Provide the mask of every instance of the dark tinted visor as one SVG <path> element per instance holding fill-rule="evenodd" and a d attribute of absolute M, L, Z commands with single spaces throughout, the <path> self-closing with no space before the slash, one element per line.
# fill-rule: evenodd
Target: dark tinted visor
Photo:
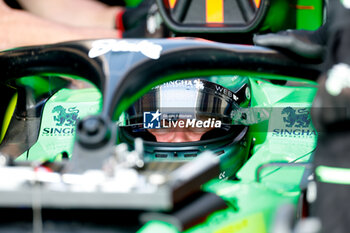
<path fill-rule="evenodd" d="M 237 103 L 238 97 L 230 90 L 220 85 L 201 79 L 187 79 L 185 80 L 179 80 L 171 81 L 155 87 L 135 103 L 126 113 L 125 126 L 137 125 L 145 122 L 145 117 L 149 114 L 153 114 L 156 118 L 159 114 L 159 121 L 169 121 L 193 119 L 202 120 L 221 121 L 222 124 L 232 124 L 232 113 L 237 111 L 239 107 Z"/>

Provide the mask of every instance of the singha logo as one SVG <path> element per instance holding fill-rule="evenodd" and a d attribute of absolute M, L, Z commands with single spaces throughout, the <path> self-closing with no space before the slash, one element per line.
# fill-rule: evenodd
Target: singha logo
<path fill-rule="evenodd" d="M 78 116 L 79 110 L 75 108 L 77 107 L 72 107 L 68 108 L 68 110 L 66 113 L 66 108 L 60 105 L 57 106 L 52 109 L 52 113 L 56 113 L 58 114 L 54 116 L 54 121 L 56 122 L 56 126 L 75 126 L 77 119 L 78 121 Z"/>
<path fill-rule="evenodd" d="M 282 115 L 287 115 L 287 117 L 283 117 L 283 120 L 286 124 L 287 122 L 286 127 L 290 127 L 305 128 L 309 127 L 310 121 L 309 111 L 306 108 L 298 109 L 297 110 L 291 107 L 287 107 L 282 110 Z"/>

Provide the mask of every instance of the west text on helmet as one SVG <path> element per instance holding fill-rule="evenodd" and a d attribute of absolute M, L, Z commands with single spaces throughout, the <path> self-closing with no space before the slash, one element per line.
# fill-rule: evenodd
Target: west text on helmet
<path fill-rule="evenodd" d="M 215 86 L 216 91 L 223 94 L 236 101 L 238 100 L 238 97 L 231 91 L 223 87 L 216 85 Z"/>

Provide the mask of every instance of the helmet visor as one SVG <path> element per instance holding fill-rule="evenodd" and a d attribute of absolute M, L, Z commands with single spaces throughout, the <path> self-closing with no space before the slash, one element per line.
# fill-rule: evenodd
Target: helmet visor
<path fill-rule="evenodd" d="M 142 125 L 141 127 L 148 128 L 145 124 L 157 120 L 157 124 L 155 128 L 160 128 L 167 127 L 169 123 L 181 120 L 180 125 L 184 124 L 188 126 L 199 126 L 204 122 L 211 127 L 215 124 L 232 124 L 232 113 L 236 111 L 239 107 L 237 103 L 239 98 L 230 90 L 222 86 L 203 79 L 188 79 L 186 80 L 179 80 L 171 81 L 155 87 L 135 103 L 126 113 L 126 122 L 125 126 Z"/>

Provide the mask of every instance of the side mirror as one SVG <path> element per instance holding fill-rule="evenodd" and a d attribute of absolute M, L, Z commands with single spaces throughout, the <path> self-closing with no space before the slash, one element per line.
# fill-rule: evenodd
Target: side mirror
<path fill-rule="evenodd" d="M 165 23 L 170 30 L 177 34 L 184 34 L 198 36 L 195 34 L 229 34 L 250 35 L 257 32 L 267 31 L 274 32 L 286 29 L 300 29 L 313 30 L 322 24 L 323 7 L 322 0 L 316 0 L 307 4 L 300 5 L 297 1 L 283 0 L 232 0 L 228 1 L 220 0 L 156 0 L 161 15 Z M 312 17 L 312 23 L 309 22 Z"/>

